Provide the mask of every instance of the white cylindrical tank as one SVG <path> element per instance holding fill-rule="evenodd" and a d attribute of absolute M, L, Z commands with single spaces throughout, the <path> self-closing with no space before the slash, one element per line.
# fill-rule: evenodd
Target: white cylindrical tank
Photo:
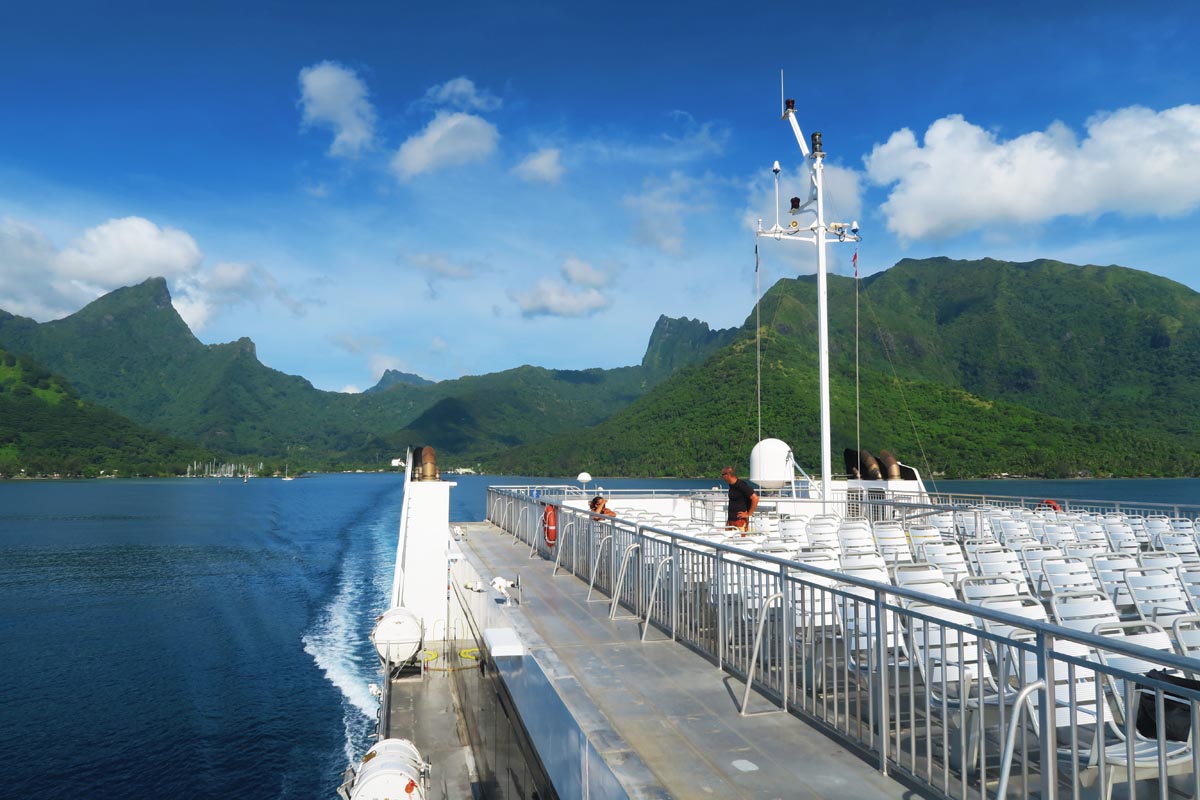
<path fill-rule="evenodd" d="M 791 483 L 794 477 L 794 470 L 790 447 L 780 439 L 768 438 L 755 445 L 750 456 L 750 480 L 761 488 L 768 489 L 778 489 Z"/>
<path fill-rule="evenodd" d="M 379 618 L 371 635 L 371 639 L 381 659 L 385 662 L 395 664 L 404 664 L 414 657 L 419 651 L 423 641 L 422 623 L 414 613 L 403 607 L 391 607 Z"/>
<path fill-rule="evenodd" d="M 348 793 L 351 800 L 424 800 L 425 795 L 422 780 L 424 762 L 415 745 L 407 739 L 386 739 L 377 743 L 364 755 Z"/>

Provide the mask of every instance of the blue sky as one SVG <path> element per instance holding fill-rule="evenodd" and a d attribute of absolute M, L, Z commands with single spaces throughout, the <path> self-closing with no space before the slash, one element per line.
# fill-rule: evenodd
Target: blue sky
<path fill-rule="evenodd" d="M 884 270 L 903 257 L 1038 259 L 1133 266 L 1200 288 L 1195 231 L 1200 218 L 1200 61 L 1194 43 L 1200 12 L 1195 4 L 881 3 L 741 6 L 725 3 L 202 3 L 73 3 L 7 8 L 0 43 L 0 308 L 44 321 L 69 314 L 105 291 L 160 274 L 168 279 L 177 307 L 206 344 L 250 336 L 263 363 L 331 390 L 366 389 L 389 366 L 438 380 L 532 364 L 561 369 L 637 364 L 658 315 L 690 316 L 720 328 L 740 324 L 753 309 L 753 223 L 774 221 L 771 161 L 784 165 L 784 197 L 800 193 L 798 148 L 779 114 L 778 69 L 783 68 L 805 132 L 822 130 L 828 156 L 831 217 L 861 221 L 861 271 Z M 809 250 L 769 242 L 763 245 L 763 284 L 814 269 Z M 847 275 L 851 250 L 833 252 L 833 270 Z"/>

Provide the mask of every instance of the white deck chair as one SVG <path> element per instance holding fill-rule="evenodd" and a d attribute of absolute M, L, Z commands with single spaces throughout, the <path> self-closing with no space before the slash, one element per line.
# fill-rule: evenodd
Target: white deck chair
<path fill-rule="evenodd" d="M 926 562 L 938 566 L 942 571 L 945 578 L 955 586 L 970 574 L 962 551 L 957 543 L 940 541 L 926 543 L 922 549 L 922 554 Z"/>
<path fill-rule="evenodd" d="M 1144 620 L 1162 623 L 1163 619 L 1182 614 L 1197 613 L 1174 570 L 1138 568 L 1125 570 L 1125 581 L 1139 616 Z"/>
<path fill-rule="evenodd" d="M 923 616 L 907 618 L 910 657 L 917 665 L 925 686 L 932 714 L 939 715 L 944 707 L 947 719 L 952 726 L 966 732 L 966 749 L 963 760 L 968 769 L 975 769 L 979 760 L 979 715 L 984 714 L 984 729 L 998 725 L 1000 704 L 1011 700 L 1012 692 L 1003 691 L 996 683 L 989 661 L 980 645 L 979 636 L 972 632 L 977 624 L 973 616 L 921 601 L 908 601 L 906 612 Z M 960 734 L 948 732 L 948 738 L 953 744 L 960 741 Z"/>
<path fill-rule="evenodd" d="M 1138 710 L 1126 708 L 1126 690 L 1125 681 L 1110 673 L 1103 674 L 1112 701 L 1111 705 L 1115 713 L 1111 728 L 1119 738 L 1118 746 L 1126 747 L 1124 739 L 1130 730 L 1134 733 L 1135 761 L 1139 750 L 1146 750 L 1146 763 L 1135 767 L 1134 780 L 1139 774 L 1147 778 L 1159 778 L 1162 765 L 1159 758 L 1157 737 L 1147 737 L 1137 732 L 1134 725 L 1127 725 L 1127 714 L 1131 712 L 1136 716 Z M 1173 653 L 1172 641 L 1160 626 L 1143 620 L 1122 623 L 1098 625 L 1094 633 L 1113 640 L 1167 653 Z M 1097 648 L 1095 652 L 1102 665 L 1140 675 L 1154 669 L 1163 669 L 1159 663 L 1123 653 Z M 1163 752 L 1167 776 L 1192 773 L 1192 743 L 1166 740 Z M 1111 773 L 1108 779 L 1110 795 L 1112 782 L 1118 773 Z M 1135 692 L 1134 703 L 1140 702 L 1140 695 Z M 1167 673 L 1178 674 L 1174 669 L 1165 669 Z"/>
<path fill-rule="evenodd" d="M 975 604 L 979 604 L 988 599 L 994 598 L 1031 597 L 1023 578 L 1017 580 L 1001 576 L 982 577 L 978 576 L 970 576 L 963 579 L 960 585 L 960 589 L 964 602 Z"/>
<path fill-rule="evenodd" d="M 1050 601 L 1051 613 L 1058 624 L 1075 630 L 1091 633 L 1097 624 L 1119 623 L 1120 619 L 1115 606 L 1108 596 L 1100 592 L 1084 592 L 1053 595 Z"/>
<path fill-rule="evenodd" d="M 1039 596 L 1049 596 L 1055 594 L 1098 591 L 1102 588 L 1097 583 L 1087 562 L 1080 558 L 1060 557 L 1047 557 L 1040 562 L 1042 581 L 1039 591 Z"/>
<path fill-rule="evenodd" d="M 1016 552 L 997 545 L 977 549 L 974 554 L 976 576 L 1006 578 L 1015 582 L 1022 587 L 1023 593 L 1032 593 L 1022 562 Z"/>
<path fill-rule="evenodd" d="M 851 670 L 865 671 L 870 668 L 879 669 L 872 661 L 877 636 L 875 591 L 852 584 L 842 583 L 836 585 L 835 599 L 841 628 L 842 651 Z M 896 611 L 884 610 L 884 633 L 887 652 L 887 665 L 906 667 L 908 662 L 904 638 L 898 634 L 900 627 Z M 843 572 L 846 576 L 881 584 L 890 584 L 886 569 L 873 566 L 849 569 L 843 568 Z"/>
<path fill-rule="evenodd" d="M 1136 554 L 1141 548 L 1132 527 L 1126 522 L 1119 522 L 1115 523 L 1106 523 L 1103 528 L 1111 550 L 1118 552 L 1126 552 Z"/>
<path fill-rule="evenodd" d="M 1176 652 L 1181 656 L 1200 660 L 1200 619 L 1200 614 L 1175 616 L 1172 620 L 1172 636 Z M 1200 673 L 1200 661 L 1198 661 L 1198 668 L 1189 674 L 1194 678 Z"/>
<path fill-rule="evenodd" d="M 1177 554 L 1184 564 L 1200 564 L 1200 552 L 1198 552 L 1196 542 L 1193 534 L 1173 531 L 1161 532 L 1155 541 L 1158 548 L 1164 551 Z"/>
<path fill-rule="evenodd" d="M 1119 611 L 1132 608 L 1133 601 L 1124 579 L 1124 574 L 1126 570 L 1140 567 L 1138 561 L 1132 554 L 1115 552 L 1094 555 L 1092 560 L 1094 573 L 1100 582 L 1102 588 L 1112 601 Z"/>
<path fill-rule="evenodd" d="M 875 526 L 873 533 L 875 546 L 884 557 L 888 564 L 894 566 L 907 563 L 913 563 L 914 559 L 906 534 L 899 524 L 893 525 L 880 523 Z"/>
<path fill-rule="evenodd" d="M 1163 569 L 1176 570 L 1183 564 L 1182 560 L 1178 554 L 1164 551 L 1154 550 L 1140 553 L 1138 557 L 1139 565 L 1144 568 L 1158 568 Z"/>
<path fill-rule="evenodd" d="M 1099 690 L 1097 671 L 1077 665 L 1072 669 L 1057 659 L 1053 671 L 1054 723 L 1056 744 L 1060 755 L 1073 755 L 1072 742 L 1077 743 L 1080 760 L 1075 778 L 1083 787 L 1092 786 L 1099 777 L 1101 748 L 1104 754 L 1106 800 L 1110 798 L 1114 784 L 1134 780 L 1159 776 L 1159 758 L 1157 741 L 1146 739 L 1135 732 L 1133 743 L 1133 764 L 1128 760 L 1129 745 L 1120 726 L 1112 725 L 1113 713 L 1105 703 L 1105 728 L 1118 736 L 1112 741 L 1099 726 L 1099 703 L 1104 701 L 1104 695 Z M 1191 747 L 1186 743 L 1169 742 L 1165 755 L 1168 774 L 1184 774 L 1191 769 Z M 1082 644 L 1059 639 L 1054 646 L 1055 654 L 1084 662 L 1091 660 L 1092 652 Z M 1036 652 L 1023 651 L 1023 673 L 1029 681 L 1036 676 L 1039 657 Z M 1033 692 L 1029 697 L 1030 713 L 1035 720 L 1038 705 L 1042 700 L 1042 692 Z M 1069 769 L 1076 763 L 1069 757 L 1066 762 L 1060 761 L 1060 768 Z"/>
<path fill-rule="evenodd" d="M 1049 545 L 1031 544 L 1017 551 L 1028 583 L 1035 591 L 1035 595 L 1043 583 L 1041 563 L 1043 559 L 1064 557 L 1062 551 L 1057 547 Z"/>
<path fill-rule="evenodd" d="M 1179 577 L 1181 585 L 1191 601 L 1194 607 L 1200 607 L 1200 566 L 1194 565 L 1186 565 L 1178 568 L 1177 573 Z"/>
<path fill-rule="evenodd" d="M 937 527 L 927 524 L 917 524 L 909 527 L 909 539 L 915 558 L 919 561 L 925 559 L 923 548 L 928 544 L 940 544 L 943 540 L 942 534 Z"/>

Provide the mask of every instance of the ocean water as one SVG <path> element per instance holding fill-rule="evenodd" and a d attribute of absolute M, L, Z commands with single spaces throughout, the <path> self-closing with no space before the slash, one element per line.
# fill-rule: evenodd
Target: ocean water
<path fill-rule="evenodd" d="M 367 636 L 390 588 L 402 493 L 401 475 L 318 475 L 291 482 L 215 480 L 0 482 L 0 783 L 2 796 L 118 798 L 333 798 L 342 770 L 368 747 L 376 709 L 366 685 L 376 679 L 376 661 Z M 941 491 L 1200 503 L 1200 480 L 939 482 Z M 483 519 L 487 484 L 526 483 L 526 479 L 464 476 L 450 498 L 453 520 Z M 662 488 L 718 486 L 718 479 L 657 482 Z M 646 484 L 642 481 L 600 480 L 607 489 Z"/>

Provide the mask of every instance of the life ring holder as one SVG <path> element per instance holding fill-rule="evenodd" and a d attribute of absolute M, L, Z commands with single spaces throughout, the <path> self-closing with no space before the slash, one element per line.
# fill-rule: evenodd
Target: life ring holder
<path fill-rule="evenodd" d="M 557 540 L 557 515 L 555 506 L 547 504 L 542 515 L 542 530 L 543 538 L 547 547 L 554 547 Z"/>
<path fill-rule="evenodd" d="M 1037 510 L 1048 510 L 1058 512 L 1062 511 L 1061 507 L 1055 500 L 1047 498 L 1040 501 L 1037 505 Z"/>

